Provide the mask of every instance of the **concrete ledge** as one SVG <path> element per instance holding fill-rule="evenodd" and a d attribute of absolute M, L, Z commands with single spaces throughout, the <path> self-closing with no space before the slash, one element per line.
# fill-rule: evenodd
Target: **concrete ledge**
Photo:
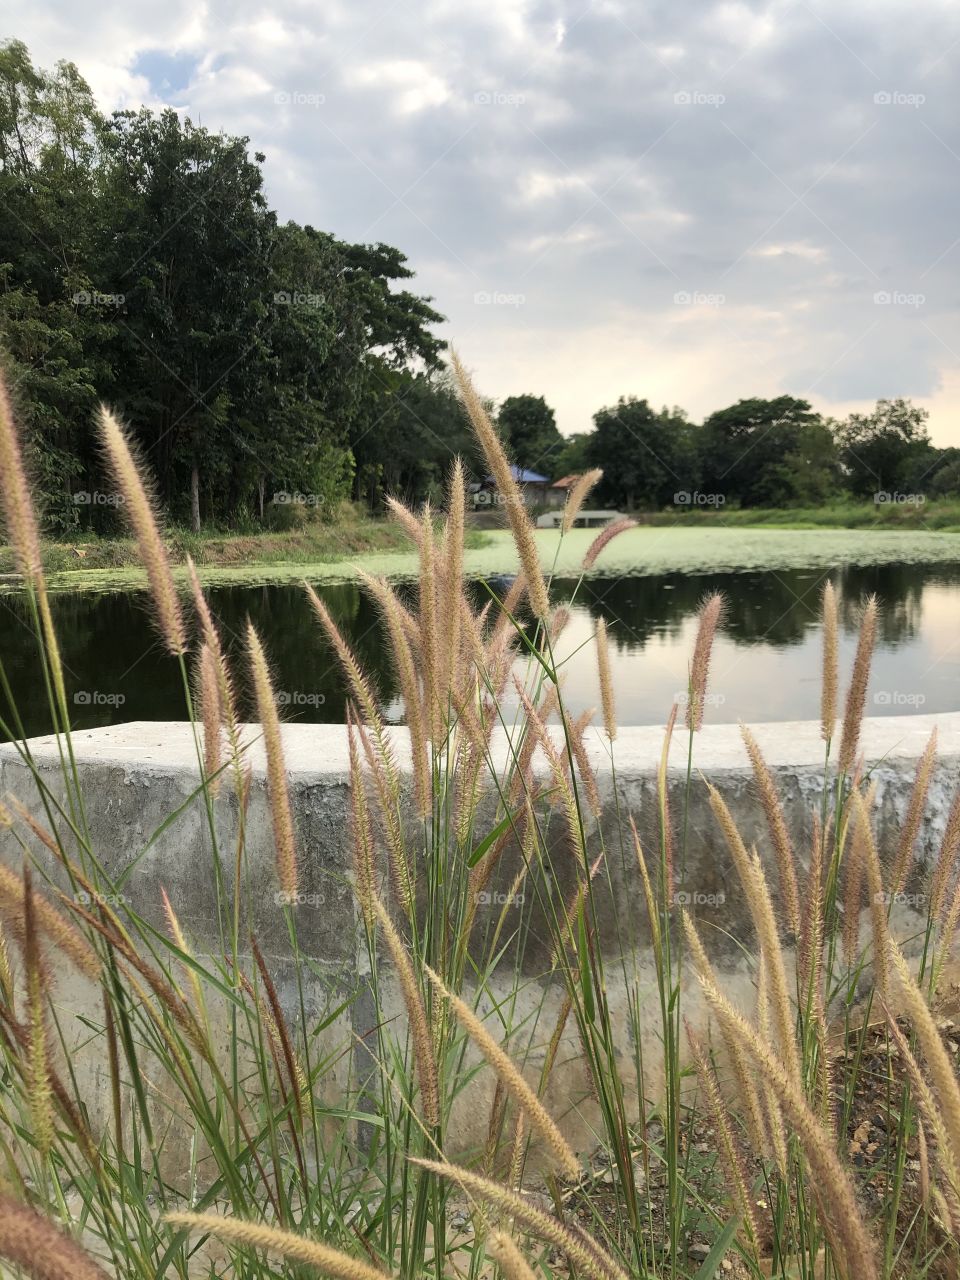
<path fill-rule="evenodd" d="M 157 928 L 165 929 L 161 889 L 167 892 L 196 951 L 216 953 L 223 923 L 210 821 L 198 789 L 199 772 L 192 730 L 186 723 L 138 722 L 74 734 L 73 748 L 94 850 L 113 881 L 122 878 L 126 905 Z M 344 725 L 289 725 L 282 729 L 300 850 L 302 899 L 295 908 L 300 945 L 311 960 L 308 1018 L 353 995 L 349 1011 L 327 1032 L 327 1044 L 365 1036 L 376 1018 L 366 984 L 367 960 L 352 890 L 347 739 Z M 706 726 L 696 737 L 689 803 L 687 875 L 679 886 L 701 922 L 705 938 L 734 998 L 751 1006 L 753 976 L 748 954 L 753 932 L 735 873 L 707 801 L 704 777 L 719 787 L 748 845 L 755 843 L 777 884 L 766 825 L 737 725 Z M 621 728 L 612 753 L 604 735 L 592 730 L 588 747 L 604 805 L 606 876 L 596 879 L 603 947 L 632 948 L 638 980 L 652 998 L 641 1002 L 642 1035 L 657 1039 L 653 975 L 645 910 L 632 853 L 621 844 L 616 814 L 634 816 L 646 847 L 657 849 L 656 773 L 664 736 L 661 726 Z M 940 749 L 916 852 L 915 884 L 923 886 L 925 866 L 936 854 L 960 771 L 960 713 L 871 719 L 864 722 L 861 749 L 877 783 L 877 825 L 882 849 L 892 850 L 908 803 L 917 762 L 934 728 Z M 247 849 L 241 898 L 270 965 L 292 1023 L 300 1013 L 284 914 L 278 908 L 272 837 L 257 727 L 247 728 L 254 779 L 246 825 Z M 822 794 L 824 751 L 817 722 L 758 724 L 754 732 L 777 781 L 799 862 L 806 863 L 812 812 Z M 520 967 L 526 980 L 517 1015 L 543 1007 L 541 1026 L 549 1027 L 563 994 L 550 972 L 550 930 L 530 906 Z M 584 1118 L 579 1046 L 573 1043 L 548 1097 L 558 1115 L 576 1111 L 575 1131 L 590 1132 Z M 15 743 L 0 746 L 0 796 L 11 794 L 40 816 L 36 784 Z M 60 754 L 54 739 L 36 738 L 26 744 L 34 765 L 55 797 L 65 796 Z M 213 809 L 217 847 L 230 852 L 235 846 L 239 812 L 231 785 L 225 780 Z M 670 795 L 674 820 L 682 813 L 686 785 L 687 734 L 677 729 L 670 759 Z M 625 1051 L 630 1052 L 632 1001 L 611 965 L 610 1001 Z M 89 1040 L 81 1017 L 98 1018 L 96 994 L 71 975 L 70 1006 L 78 1016 L 77 1041 Z M 490 919 L 502 912 L 495 890 L 511 885 L 518 863 L 508 852 L 491 883 Z M 576 882 L 572 859 L 557 856 L 554 888 L 566 901 Z M 40 841 L 21 828 L 20 834 L 56 881 L 64 878 Z M 13 833 L 0 827 L 0 857 L 19 865 L 21 850 Z M 77 1072 L 102 1094 L 102 1063 L 92 1060 Z M 344 1057 L 339 1076 L 329 1082 L 331 1100 L 343 1095 L 344 1074 L 361 1068 Z M 905 908 L 894 930 L 904 937 L 915 933 L 918 917 Z M 465 1140 L 482 1139 L 470 1126 L 487 1112 L 485 1103 L 463 1118 Z M 234 871 L 230 854 L 220 859 L 223 888 L 231 896 Z M 551 821 L 548 840 L 559 849 L 566 837 L 562 821 Z M 693 982 L 684 1003 L 696 1023 L 698 995 Z M 507 951 L 503 982 L 515 983 L 514 955 Z M 407 749 L 406 732 L 392 731 L 401 762 Z M 506 738 L 494 742 L 495 755 L 506 758 Z M 596 826 L 588 833 L 592 849 L 600 846 Z M 153 834 L 176 812 L 177 818 L 155 839 Z M 393 1009 L 402 1016 L 402 1001 L 396 992 Z"/>

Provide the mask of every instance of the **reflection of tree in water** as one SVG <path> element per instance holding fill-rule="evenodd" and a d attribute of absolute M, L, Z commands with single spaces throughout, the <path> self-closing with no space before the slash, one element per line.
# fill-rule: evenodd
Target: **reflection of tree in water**
<path fill-rule="evenodd" d="M 819 600 L 824 574 L 813 569 L 761 572 L 556 580 L 553 598 L 608 620 L 612 642 L 623 652 L 640 651 L 651 639 L 676 640 L 695 616 L 705 593 L 720 589 L 728 598 L 724 634 L 740 645 L 796 646 L 819 625 Z M 76 692 L 124 696 L 123 703 L 71 702 L 72 723 L 79 728 L 131 720 L 181 719 L 186 713 L 179 667 L 158 642 L 145 593 L 91 594 L 54 595 L 52 603 L 71 699 Z M 302 700 L 285 708 L 287 718 L 338 721 L 344 718 L 345 690 L 339 667 L 300 586 L 215 588 L 209 595 L 233 663 L 244 713 L 249 715 L 243 637 L 248 615 L 264 636 L 277 689 L 297 694 Z M 903 645 L 915 638 L 921 628 L 923 589 L 933 586 L 960 587 L 960 565 L 840 566 L 829 573 L 839 592 L 842 625 L 848 634 L 856 632 L 863 597 L 875 591 L 881 601 L 880 638 L 885 645 Z M 27 735 L 52 731 L 42 674 L 25 598 L 12 595 L 0 598 L 0 657 Z M 387 705 L 397 697 L 397 687 L 375 607 L 359 584 L 320 584 L 318 590 Z M 490 599 L 486 587 L 476 582 L 469 588 L 476 608 Z M 400 595 L 413 602 L 416 583 L 403 583 Z M 510 582 L 493 580 L 490 584 L 502 597 Z"/>
<path fill-rule="evenodd" d="M 685 623 L 695 616 L 705 595 L 717 589 L 727 598 L 723 632 L 735 642 L 746 645 L 764 643 L 784 648 L 801 643 L 810 630 L 819 626 L 820 596 L 823 584 L 829 576 L 838 590 L 842 624 L 849 633 L 857 630 L 863 597 L 875 591 L 881 602 L 880 640 L 893 646 L 915 638 L 921 625 L 923 588 L 933 584 L 960 585 L 960 565 L 892 565 L 842 566 L 826 574 L 811 569 L 705 575 L 668 574 L 663 576 L 555 580 L 554 598 L 588 609 L 593 618 L 605 617 L 613 641 L 622 652 L 643 647 L 653 636 L 678 636 Z"/>

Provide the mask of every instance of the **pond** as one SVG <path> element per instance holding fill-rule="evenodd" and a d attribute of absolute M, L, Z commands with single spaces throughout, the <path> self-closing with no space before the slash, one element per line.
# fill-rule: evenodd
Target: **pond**
<path fill-rule="evenodd" d="M 841 671 L 849 672 L 860 602 L 871 591 L 879 595 L 883 609 L 867 714 L 883 715 L 960 709 L 960 535 L 743 530 L 679 531 L 642 529 L 618 538 L 600 563 L 606 572 L 581 580 L 571 572 L 589 538 L 580 535 L 565 548 L 552 589 L 554 600 L 571 603 L 572 617 L 559 645 L 567 705 L 574 714 L 600 704 L 591 639 L 598 616 L 606 618 L 612 640 L 612 665 L 620 724 L 661 723 L 686 684 L 699 600 L 716 588 L 727 597 L 726 618 L 714 652 L 708 719 L 717 722 L 816 718 L 819 713 L 819 593 L 828 576 L 839 590 L 842 615 Z M 305 575 L 314 583 L 380 689 L 387 709 L 396 712 L 396 689 L 375 610 L 357 584 L 347 579 L 352 567 L 337 565 L 319 574 L 300 566 L 285 566 L 274 582 L 231 584 L 237 573 L 212 572 L 211 603 L 235 655 L 248 615 L 267 641 L 283 715 L 290 719 L 336 722 L 344 717 L 344 690 L 338 668 L 298 584 Z M 58 591 L 52 598 L 77 728 L 131 720 L 184 718 L 184 702 L 178 666 L 158 644 L 143 591 Z M 28 735 L 49 731 L 48 711 L 22 594 L 0 596 L 0 655 Z M 514 567 L 508 542 L 499 536 L 491 546 L 470 554 L 470 573 L 509 574 Z M 410 572 L 404 556 L 380 557 L 376 568 Z M 546 560 L 557 547 L 541 539 Z"/>

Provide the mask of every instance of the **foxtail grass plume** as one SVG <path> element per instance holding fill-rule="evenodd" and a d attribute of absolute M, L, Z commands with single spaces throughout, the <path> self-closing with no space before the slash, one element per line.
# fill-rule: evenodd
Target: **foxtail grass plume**
<path fill-rule="evenodd" d="M 827 580 L 822 595 L 822 645 L 821 722 L 821 737 L 829 743 L 834 734 L 837 715 L 838 677 L 838 617 L 836 593 L 832 582 Z"/>
<path fill-rule="evenodd" d="M 608 737 L 612 742 L 615 738 L 617 730 L 615 702 L 612 683 L 607 627 L 605 618 L 600 617 L 597 623 L 596 634 L 598 671 L 604 727 Z"/>
<path fill-rule="evenodd" d="M 145 568 L 161 634 L 168 651 L 175 655 L 182 655 L 187 649 L 186 633 L 182 614 L 168 559 L 140 471 L 134 461 L 125 432 L 115 417 L 104 405 L 99 410 L 100 436 L 114 480 L 124 500 L 123 510 L 137 541 L 140 556 Z"/>
<path fill-rule="evenodd" d="M 954 793 L 944 830 L 931 884 L 930 892 L 929 915 L 932 920 L 936 920 L 940 915 L 945 898 L 947 887 L 953 877 L 953 873 L 960 850 L 960 785 Z"/>
<path fill-rule="evenodd" d="M 48 1040 L 45 1013 L 46 991 L 37 925 L 34 910 L 34 898 L 29 867 L 25 862 L 23 869 L 24 953 L 29 1030 L 29 1049 L 27 1073 L 29 1105 L 34 1136 L 39 1151 L 45 1156 L 50 1150 L 54 1140 L 54 1123 Z"/>
<path fill-rule="evenodd" d="M 775 784 L 757 742 L 749 728 L 741 724 L 741 732 L 753 770 L 754 777 L 766 818 L 777 860 L 780 890 L 789 929 L 796 938 L 800 936 L 800 910 L 795 857 L 779 797 Z"/>
<path fill-rule="evenodd" d="M 630 529 L 637 527 L 637 522 L 630 517 L 624 517 L 606 525 L 593 541 L 587 550 L 582 561 L 582 569 L 587 570 L 591 569 L 602 552 L 616 537 Z"/>
<path fill-rule="evenodd" d="M 429 1128 L 436 1128 L 440 1121 L 438 1076 L 429 1024 L 410 958 L 391 919 L 379 899 L 374 899 L 374 908 L 396 971 L 407 1012 L 419 1086 L 424 1121 Z"/>
<path fill-rule="evenodd" d="M 588 495 L 603 476 L 603 471 L 599 468 L 586 471 L 580 476 L 569 490 L 563 516 L 562 530 L 565 534 L 571 529 Z"/>
<path fill-rule="evenodd" d="M 164 1219 L 171 1227 L 209 1234 L 228 1244 L 260 1249 L 282 1256 L 292 1261 L 316 1268 L 323 1273 L 341 1280 L 384 1280 L 385 1273 L 324 1244 L 300 1235 L 265 1224 L 244 1221 L 236 1218 L 186 1212 L 167 1213 Z"/>
<path fill-rule="evenodd" d="M 78 1244 L 31 1208 L 0 1191 L 0 1258 L 20 1269 L 30 1280 L 107 1280 L 106 1274 Z"/>
<path fill-rule="evenodd" d="M 528 1084 L 510 1057 L 489 1033 L 475 1013 L 457 996 L 447 988 L 440 977 L 428 966 L 423 966 L 439 995 L 446 998 L 464 1029 L 483 1054 L 499 1079 L 518 1105 L 526 1111 L 530 1123 L 553 1154 L 564 1173 L 571 1177 L 579 1176 L 580 1167 L 577 1158 L 544 1106 Z"/>
<path fill-rule="evenodd" d="M 712 649 L 717 628 L 723 612 L 724 601 L 721 593 L 712 593 L 700 604 L 699 623 L 690 670 L 686 722 L 687 728 L 694 733 L 702 727 Z"/>
<path fill-rule="evenodd" d="M 453 352 L 451 360 L 460 396 L 503 500 L 525 577 L 531 608 L 538 618 L 545 619 L 549 610 L 548 592 L 540 564 L 533 528 L 525 507 L 522 494 L 516 481 L 499 437 L 459 357 Z"/>
<path fill-rule="evenodd" d="M 858 643 L 845 707 L 838 764 L 841 773 L 850 774 L 853 770 L 856 761 L 877 627 L 878 607 L 876 596 L 872 594 L 866 602 L 861 621 Z"/>
<path fill-rule="evenodd" d="M 277 872 L 282 892 L 289 902 L 296 898 L 298 886 L 297 854 L 291 805 L 276 702 L 265 654 L 258 634 L 252 623 L 247 623 L 247 646 L 258 717 L 263 733 L 267 765 L 267 790 L 274 835 Z"/>
<path fill-rule="evenodd" d="M 543 1240 L 554 1245 L 571 1259 L 583 1275 L 591 1280 L 628 1280 L 625 1272 L 596 1244 L 574 1233 L 555 1217 L 534 1205 L 530 1200 L 504 1186 L 460 1166 L 444 1162 L 410 1157 L 410 1163 L 456 1183 L 466 1192 L 488 1202 L 509 1215 Z"/>
<path fill-rule="evenodd" d="M 13 548 L 16 567 L 27 583 L 36 584 L 42 575 L 39 529 L 23 462 L 22 453 L 5 379 L 0 371 L 0 494 L 7 533 Z"/>
<path fill-rule="evenodd" d="M 917 768 L 914 782 L 900 834 L 892 872 L 892 890 L 894 894 L 902 893 L 913 864 L 914 848 L 920 829 L 927 797 L 936 761 L 937 731 L 934 727 Z"/>
<path fill-rule="evenodd" d="M 489 1254 L 498 1264 L 506 1280 L 537 1280 L 535 1273 L 525 1259 L 510 1236 L 499 1229 L 491 1235 L 488 1245 Z"/>
<path fill-rule="evenodd" d="M 221 703 L 216 660 L 208 643 L 204 642 L 201 646 L 196 663 L 195 684 L 203 735 L 204 773 L 212 793 L 217 794 L 221 780 L 219 775 L 222 763 L 221 736 Z"/>

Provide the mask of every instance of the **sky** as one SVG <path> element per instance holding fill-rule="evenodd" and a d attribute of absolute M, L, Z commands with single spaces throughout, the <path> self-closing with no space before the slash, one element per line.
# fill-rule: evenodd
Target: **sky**
<path fill-rule="evenodd" d="M 877 398 L 909 397 L 929 410 L 934 443 L 960 445 L 960 6 L 939 0 L 844 0 L 844 4 L 697 0 L 276 0 L 269 5 L 247 0 L 104 0 L 93 7 L 60 0 L 33 0 L 7 34 L 24 40 L 40 66 L 75 60 L 104 108 L 170 105 L 211 129 L 250 136 L 252 149 L 264 151 L 267 195 L 280 217 L 310 223 L 351 241 L 384 241 L 400 247 L 417 273 L 414 283 L 447 318 L 442 335 L 455 345 L 485 395 L 543 394 L 565 433 L 589 430 L 593 413 L 627 394 L 685 408 L 695 420 L 742 397 L 796 394 L 833 417 L 870 407 Z"/>

